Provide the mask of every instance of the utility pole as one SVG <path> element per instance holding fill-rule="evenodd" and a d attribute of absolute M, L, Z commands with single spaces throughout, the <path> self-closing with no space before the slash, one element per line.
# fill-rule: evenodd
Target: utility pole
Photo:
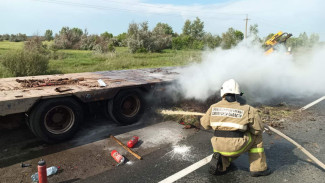
<path fill-rule="evenodd" d="M 246 15 L 246 19 L 243 19 L 246 21 L 245 32 L 245 37 L 244 37 L 246 40 L 247 36 L 247 30 L 248 20 L 251 20 L 249 19 L 248 19 L 248 15 Z"/>

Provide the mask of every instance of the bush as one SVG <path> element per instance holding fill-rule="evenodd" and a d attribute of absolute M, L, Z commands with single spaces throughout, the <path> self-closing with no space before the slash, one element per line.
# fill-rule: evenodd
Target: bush
<path fill-rule="evenodd" d="M 38 75 L 45 74 L 48 68 L 49 59 L 47 56 L 36 51 L 32 51 L 17 50 L 6 53 L 1 59 L 3 65 L 15 75 L 13 76 L 25 76 Z"/>
<path fill-rule="evenodd" d="M 202 50 L 204 47 L 204 42 L 200 40 L 195 40 L 192 42 L 191 49 L 193 49 Z"/>
<path fill-rule="evenodd" d="M 133 23 L 129 24 L 128 35 L 128 45 L 130 52 L 134 53 L 144 49 L 147 51 L 145 52 L 151 51 L 151 44 L 153 44 L 151 38 L 151 33 L 148 28 L 148 22 L 144 22 L 140 24 Z"/>
<path fill-rule="evenodd" d="M 93 50 L 96 45 L 97 43 L 98 45 L 97 41 L 101 38 L 99 36 L 95 35 L 89 35 L 91 36 L 84 35 L 81 40 L 80 43 L 80 48 L 78 49 L 85 50 Z"/>
<path fill-rule="evenodd" d="M 82 30 L 78 28 L 74 28 L 70 29 L 69 27 L 63 27 L 59 33 L 59 34 L 55 36 L 54 41 L 53 48 L 58 49 L 79 49 L 80 47 L 80 41 L 83 35 L 83 31 Z"/>
<path fill-rule="evenodd" d="M 161 23 L 152 31 L 149 30 L 148 26 L 148 22 L 144 22 L 140 24 L 133 23 L 129 24 L 128 34 L 128 38 L 127 40 L 129 49 L 132 53 L 139 52 L 143 53 L 144 52 L 159 52 L 164 49 L 172 47 L 171 46 L 171 41 L 172 35 L 165 34 L 165 30 Z"/>
<path fill-rule="evenodd" d="M 47 50 L 47 45 L 44 45 L 42 41 L 44 40 L 39 36 L 35 36 L 33 37 L 32 38 L 27 40 L 24 44 L 24 49 L 27 51 L 33 51 L 38 52 L 45 55 L 49 54 L 49 50 Z"/>
<path fill-rule="evenodd" d="M 108 52 L 115 52 L 115 50 L 114 43 L 110 43 L 109 45 L 108 43 Z"/>
<path fill-rule="evenodd" d="M 95 52 L 102 53 L 113 52 L 115 51 L 114 44 L 114 39 L 113 38 L 109 39 L 106 37 L 95 35 L 91 35 L 89 36 L 85 35 L 84 34 L 80 42 L 80 48 L 78 49 L 85 50 L 94 50 Z"/>
<path fill-rule="evenodd" d="M 184 35 L 182 35 L 178 37 L 174 37 L 172 40 L 172 48 L 177 50 L 186 49 L 191 49 L 192 47 L 192 46 L 194 39 L 190 36 Z"/>
<path fill-rule="evenodd" d="M 174 37 L 172 40 L 172 48 L 176 50 L 180 50 L 183 49 L 183 48 L 185 44 L 184 43 L 184 39 L 183 41 L 182 37 L 178 36 L 179 37 Z"/>
<path fill-rule="evenodd" d="M 125 33 L 120 34 L 117 36 L 116 37 L 118 43 L 119 44 L 114 46 L 126 47 L 127 45 L 127 33 L 123 32 Z"/>

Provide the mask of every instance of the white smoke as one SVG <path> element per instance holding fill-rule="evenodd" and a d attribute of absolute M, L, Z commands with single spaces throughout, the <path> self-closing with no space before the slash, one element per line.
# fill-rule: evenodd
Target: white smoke
<path fill-rule="evenodd" d="M 311 95 L 317 93 L 325 93 L 325 46 L 319 46 L 309 50 L 303 50 L 294 55 L 287 54 L 284 47 L 268 55 L 266 55 L 260 45 L 253 45 L 248 42 L 242 42 L 235 48 L 228 50 L 223 50 L 219 48 L 212 51 L 206 51 L 203 53 L 202 62 L 191 65 L 181 70 L 181 75 L 177 83 L 183 95 L 187 98 L 193 98 L 201 100 L 205 100 L 210 96 L 218 92 L 223 82 L 232 78 L 238 82 L 242 90 L 246 95 L 254 98 L 254 100 L 260 102 L 273 99 L 273 98 L 287 96 L 302 96 Z"/>

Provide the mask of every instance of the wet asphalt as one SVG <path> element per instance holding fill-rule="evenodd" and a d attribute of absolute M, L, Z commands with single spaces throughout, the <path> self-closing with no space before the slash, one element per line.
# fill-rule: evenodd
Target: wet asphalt
<path fill-rule="evenodd" d="M 236 182 L 293 182 L 298 183 L 315 182 L 320 183 L 325 182 L 325 171 L 315 164 L 309 158 L 293 145 L 276 134 L 271 134 L 264 133 L 264 146 L 267 158 L 268 166 L 272 173 L 271 175 L 264 177 L 251 177 L 249 174 L 249 165 L 247 152 L 234 161 L 234 166 L 227 174 L 216 176 L 208 174 L 208 164 L 181 178 L 177 182 Z M 173 150 L 175 144 L 162 147 L 158 150 L 150 154 L 143 157 L 143 160 L 135 161 L 132 166 L 128 166 L 124 165 L 116 167 L 110 170 L 80 181 L 83 182 L 158 182 L 164 179 L 206 157 L 212 153 L 212 148 L 210 143 L 211 133 L 203 131 L 200 131 L 195 134 L 178 143 L 177 145 L 189 147 L 191 149 L 186 153 L 175 154 Z M 305 111 L 306 117 L 299 121 L 285 121 L 284 128 L 280 130 L 299 143 L 321 161 L 325 163 L 325 101 L 324 101 Z M 293 101 L 287 103 L 290 105 L 297 105 L 301 106 L 313 101 L 307 99 L 304 101 Z"/>

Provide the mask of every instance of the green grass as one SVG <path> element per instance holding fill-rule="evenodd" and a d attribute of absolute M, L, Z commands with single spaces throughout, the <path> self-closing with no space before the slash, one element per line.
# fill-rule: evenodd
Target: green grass
<path fill-rule="evenodd" d="M 115 53 L 99 54 L 92 51 L 78 50 L 58 50 L 54 54 L 58 56 L 58 60 L 51 59 L 49 65 L 48 74 L 67 73 L 90 72 L 96 71 L 129 69 L 146 68 L 162 67 L 171 66 L 178 66 L 185 65 L 192 62 L 200 61 L 202 52 L 197 50 L 164 50 L 160 53 L 139 53 L 133 54 L 128 51 L 128 48 L 122 47 L 117 47 Z M 4 42 L 0 42 L 0 56 L 11 50 L 19 49 L 23 48 L 23 43 Z M 0 63 L 0 77 L 8 77 L 12 76 Z"/>

